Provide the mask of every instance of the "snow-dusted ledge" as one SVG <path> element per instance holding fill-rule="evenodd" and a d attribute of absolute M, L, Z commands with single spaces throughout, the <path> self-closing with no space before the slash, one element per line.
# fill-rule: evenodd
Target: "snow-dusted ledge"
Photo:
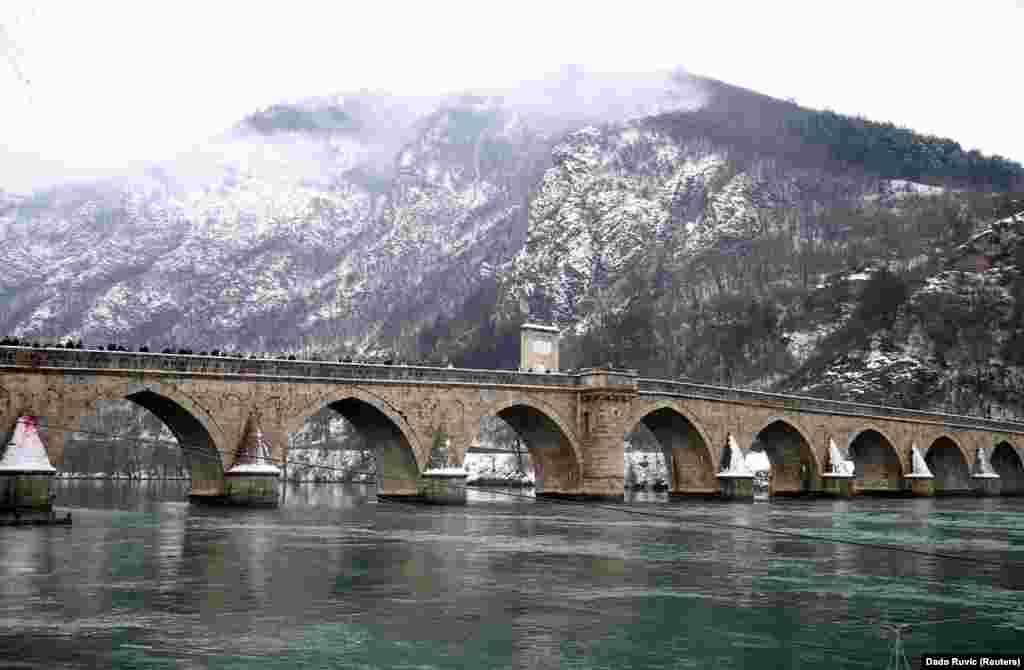
<path fill-rule="evenodd" d="M 753 473 L 762 472 L 771 472 L 771 464 L 766 453 L 762 451 L 756 452 L 753 451 L 748 453 L 745 459 L 745 464 L 748 470 Z"/>
<path fill-rule="evenodd" d="M 904 476 L 905 479 L 933 479 L 934 475 L 930 470 L 916 443 L 912 443 L 911 447 L 912 461 L 912 472 Z"/>
<path fill-rule="evenodd" d="M 754 474 L 748 467 L 743 453 L 737 442 L 730 432 L 727 436 L 727 447 L 729 455 L 728 466 L 717 474 L 716 477 L 721 478 L 735 478 L 752 479 Z"/>
<path fill-rule="evenodd" d="M 829 471 L 821 476 L 828 478 L 846 478 L 850 479 L 855 478 L 855 465 L 853 461 L 846 459 L 834 441 L 830 436 L 828 443 Z"/>
<path fill-rule="evenodd" d="M 239 463 L 230 468 L 224 474 L 228 476 L 235 475 L 249 475 L 280 476 L 282 470 L 272 463 L 271 451 L 264 438 L 261 430 L 257 428 L 255 438 L 255 444 L 241 456 Z"/>
<path fill-rule="evenodd" d="M 280 475 L 281 470 L 277 466 L 267 463 L 248 463 L 236 465 L 229 469 L 225 474 L 242 474 L 265 475 Z"/>
<path fill-rule="evenodd" d="M 17 420 L 15 432 L 10 442 L 7 446 L 0 461 L 0 472 L 38 473 L 43 474 L 56 474 L 56 469 L 51 465 L 47 453 L 38 433 L 38 423 L 35 417 L 23 416 Z"/>
<path fill-rule="evenodd" d="M 443 468 L 429 468 L 423 471 L 423 476 L 444 477 L 466 477 L 469 473 L 464 467 L 445 467 Z"/>

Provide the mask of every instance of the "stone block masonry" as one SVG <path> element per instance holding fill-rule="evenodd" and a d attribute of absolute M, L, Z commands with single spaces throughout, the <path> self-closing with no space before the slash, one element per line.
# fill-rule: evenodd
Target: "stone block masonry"
<path fill-rule="evenodd" d="M 624 491 L 624 439 L 641 421 L 651 429 L 665 456 L 672 495 L 713 495 L 723 490 L 719 477 L 728 440 L 735 442 L 742 455 L 762 449 L 771 462 L 774 493 L 802 494 L 823 492 L 831 441 L 855 463 L 859 485 L 852 484 L 854 494 L 877 480 L 898 491 L 922 495 L 953 491 L 993 494 L 1000 490 L 995 481 L 1023 481 L 1024 424 L 725 388 L 690 383 L 638 378 L 636 371 L 604 369 L 543 373 L 301 361 L 255 360 L 180 355 L 0 347 L 0 438 L 10 436 L 20 415 L 46 417 L 45 446 L 51 464 L 62 467 L 64 440 L 102 401 L 127 399 L 151 411 L 169 427 L 189 456 L 194 496 L 224 496 L 228 490 L 228 471 L 238 463 L 251 425 L 259 425 L 274 463 L 282 465 L 288 461 L 288 436 L 300 430 L 305 420 L 327 406 L 347 418 L 374 448 L 381 496 L 420 497 L 431 449 L 440 430 L 448 437 L 448 466 L 460 466 L 485 417 L 499 416 L 521 436 L 535 466 L 537 494 L 620 499 Z M 935 481 L 911 480 L 914 446 L 932 465 Z M 996 453 L 984 487 L 971 480 L 979 455 Z"/>

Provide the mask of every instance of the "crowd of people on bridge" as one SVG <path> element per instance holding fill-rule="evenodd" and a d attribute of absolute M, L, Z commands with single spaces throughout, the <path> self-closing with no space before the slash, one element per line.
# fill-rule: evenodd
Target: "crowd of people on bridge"
<path fill-rule="evenodd" d="M 21 338 L 6 336 L 0 339 L 0 346 L 10 346 L 33 347 L 37 348 L 43 346 L 56 346 L 57 348 L 80 349 L 84 348 L 82 341 L 77 339 L 77 341 L 69 339 L 62 343 L 54 345 L 42 344 L 37 341 L 31 340 L 27 338 Z"/>
<path fill-rule="evenodd" d="M 307 357 L 300 358 L 295 354 L 282 353 L 275 355 L 264 353 L 247 353 L 217 349 L 196 351 L 188 347 L 176 348 L 166 347 L 158 353 L 166 354 L 258 360 L 285 360 L 289 361 L 304 360 L 319 362 L 327 362 L 329 358 L 316 354 L 311 354 Z M 82 340 L 68 339 L 57 344 L 42 343 L 35 339 L 6 336 L 0 339 L 0 346 L 40 348 L 53 348 L 118 352 L 132 352 L 132 349 L 120 344 L 112 343 L 95 347 L 85 345 Z M 380 358 L 356 360 L 349 356 L 337 357 L 336 362 L 351 363 L 416 366 L 429 366 L 434 367 L 448 365 L 448 361 L 398 361 L 393 358 Z M 144 344 L 135 351 L 139 353 L 157 353 Z"/>
<path fill-rule="evenodd" d="M 282 353 L 275 355 L 267 353 L 247 353 L 217 349 L 197 351 L 187 347 L 174 348 L 166 347 L 159 352 L 153 351 L 146 345 L 141 345 L 136 351 L 140 353 L 152 353 L 257 360 L 268 360 L 332 362 L 329 357 L 318 354 L 310 354 L 301 358 L 295 354 Z M 22 337 L 5 336 L 0 341 L 0 346 L 39 348 L 53 348 L 117 352 L 132 352 L 133 350 L 121 344 L 111 343 L 94 347 L 84 344 L 82 340 L 69 338 L 59 343 L 41 342 L 37 339 Z M 455 367 L 447 360 L 411 360 L 381 357 L 366 359 L 355 359 L 350 356 L 337 357 L 335 362 L 344 363 L 390 365 L 430 367 Z M 620 370 L 626 367 L 618 364 L 608 363 L 602 367 L 611 370 Z M 569 373 L 577 370 L 564 370 Z"/>

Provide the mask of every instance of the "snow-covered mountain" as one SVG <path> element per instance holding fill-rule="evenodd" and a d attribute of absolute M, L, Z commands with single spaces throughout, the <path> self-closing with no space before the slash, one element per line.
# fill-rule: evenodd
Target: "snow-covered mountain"
<path fill-rule="evenodd" d="M 550 161 L 550 144 L 579 123 L 625 114 L 616 79 L 591 76 L 570 67 L 555 78 L 525 85 L 512 96 L 462 94 L 431 99 L 364 93 L 286 103 L 258 111 L 207 144 L 185 151 L 174 161 L 123 179 L 72 183 L 0 203 L 0 268 L 0 330 L 16 335 L 70 336 L 96 343 L 120 342 L 199 349 L 235 347 L 283 350 L 313 347 L 362 351 L 391 347 L 399 335 L 456 308 L 473 289 L 475 279 L 508 262 L 525 238 L 530 192 Z M 631 99 L 632 111 L 660 111 L 693 105 L 697 87 L 683 78 L 661 77 L 657 87 L 647 77 L 643 94 Z M 546 94 L 553 103 L 545 108 L 538 101 Z M 578 103 L 590 99 L 594 110 Z"/>
<path fill-rule="evenodd" d="M 431 357 L 468 365 L 515 365 L 517 324 L 526 317 L 548 319 L 564 327 L 563 360 L 570 367 L 615 361 L 657 375 L 918 405 L 1017 411 L 1017 343 L 1024 342 L 1024 281 L 1017 275 L 1018 203 L 999 191 L 1024 183 L 1022 166 L 884 124 L 809 109 L 686 74 L 597 76 L 569 67 L 555 77 L 526 83 L 517 89 L 417 98 L 370 92 L 286 102 L 256 111 L 219 136 L 137 176 L 65 185 L 23 196 L 0 192 L 0 331 L 19 336 L 70 336 L 94 344 L 274 352 Z M 977 392 L 969 407 L 957 391 L 967 383 Z"/>

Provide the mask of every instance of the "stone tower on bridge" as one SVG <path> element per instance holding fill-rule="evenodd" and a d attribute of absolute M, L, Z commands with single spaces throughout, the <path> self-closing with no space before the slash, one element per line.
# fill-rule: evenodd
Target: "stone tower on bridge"
<path fill-rule="evenodd" d="M 557 327 L 532 323 L 524 323 L 521 328 L 520 371 L 527 372 L 539 372 L 543 373 L 559 371 L 559 344 L 560 334 Z"/>

